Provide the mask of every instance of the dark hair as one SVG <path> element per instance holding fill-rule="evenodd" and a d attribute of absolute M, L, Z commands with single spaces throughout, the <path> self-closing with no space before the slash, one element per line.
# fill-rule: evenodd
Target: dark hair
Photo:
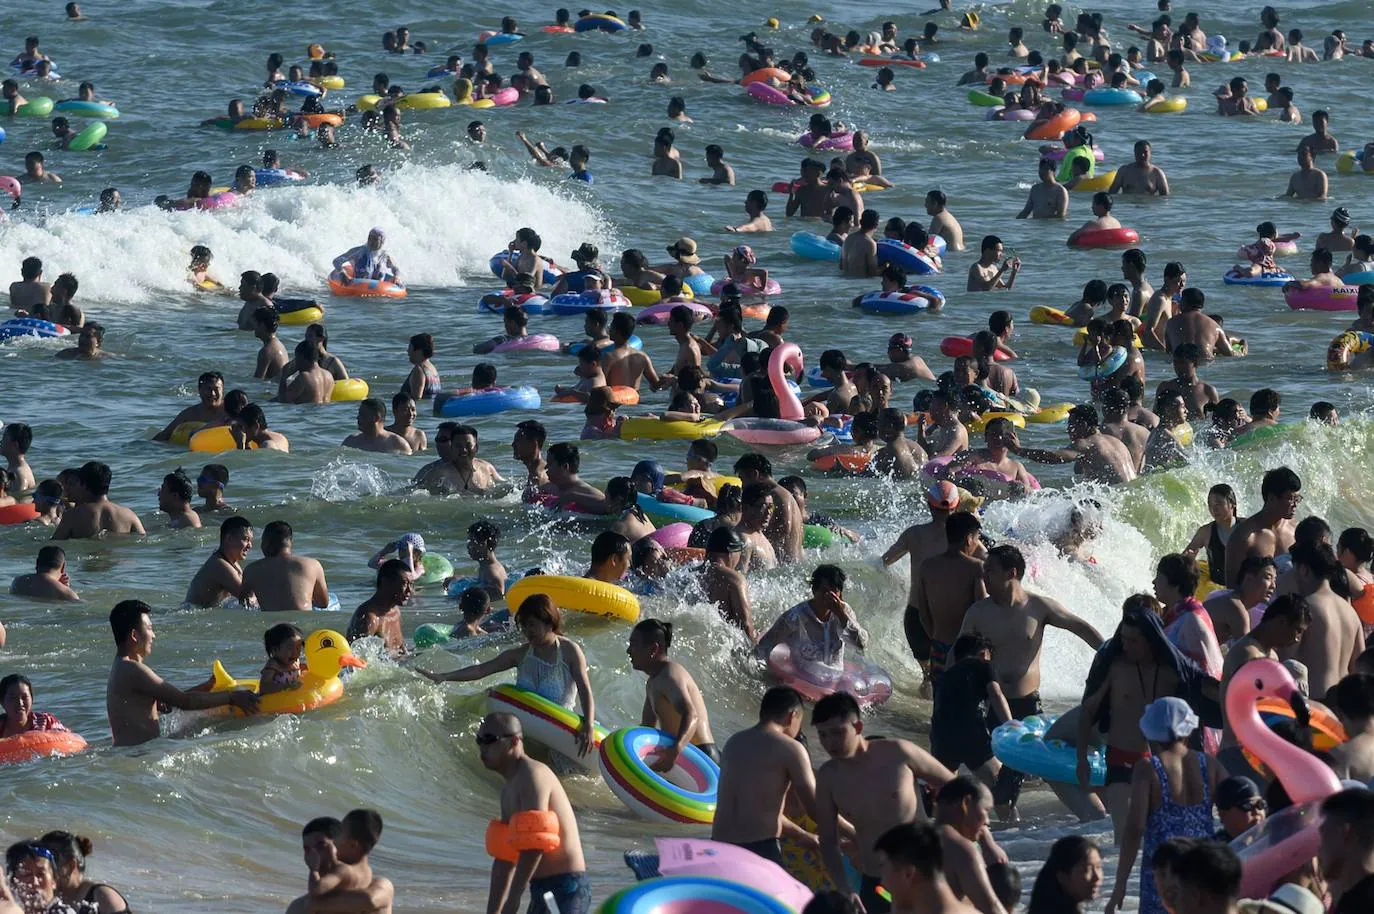
<path fill-rule="evenodd" d="M 816 567 L 809 579 L 809 583 L 812 588 L 827 586 L 836 590 L 843 591 L 847 578 L 845 572 L 838 565 L 830 564 L 821 564 Z"/>
<path fill-rule="evenodd" d="M 550 464 L 567 467 L 571 473 L 577 473 L 580 467 L 580 454 L 578 446 L 570 442 L 561 442 L 555 444 L 548 449 L 547 460 Z"/>
<path fill-rule="evenodd" d="M 1281 404 L 1281 397 L 1278 391 L 1271 388 L 1262 388 L 1254 392 L 1250 399 L 1250 411 L 1252 415 L 1268 414 L 1279 408 Z"/>
<path fill-rule="evenodd" d="M 955 512 L 949 516 L 946 522 L 946 532 L 947 542 L 952 545 L 962 543 L 971 535 L 981 531 L 981 523 L 976 515 L 969 512 Z"/>
<path fill-rule="evenodd" d="M 473 367 L 471 382 L 472 387 L 478 389 L 485 389 L 495 386 L 497 379 L 497 370 L 494 364 L 486 362 L 479 362 Z"/>
<path fill-rule="evenodd" d="M 1249 555 L 1242 562 L 1238 571 L 1238 582 L 1243 580 L 1248 576 L 1260 573 L 1266 568 L 1277 567 L 1272 557 L 1260 555 Z"/>
<path fill-rule="evenodd" d="M 975 655 L 985 650 L 990 652 L 992 648 L 991 642 L 983 636 L 975 632 L 961 635 L 956 639 L 951 649 L 951 654 L 956 662 Z"/>
<path fill-rule="evenodd" d="M 1082 909 L 1081 905 L 1070 897 L 1060 881 L 1060 877 L 1066 875 L 1079 865 L 1091 851 L 1100 851 L 1098 845 L 1090 839 L 1079 835 L 1069 835 L 1054 842 L 1032 888 L 1027 914 L 1078 914 Z"/>
<path fill-rule="evenodd" d="M 1190 892 L 1232 901 L 1238 897 L 1242 873 L 1242 865 L 1237 855 L 1228 845 L 1215 841 L 1197 841 L 1177 859 L 1172 868 L 1175 877 L 1182 888 Z M 1361 791 L 1374 797 L 1374 793 L 1362 788 Z M 1324 803 L 1323 814 L 1329 814 Z"/>
<path fill-rule="evenodd" d="M 495 549 L 499 542 L 500 536 L 500 528 L 490 520 L 482 519 L 471 524 L 466 531 L 468 539 L 488 548 Z"/>
<path fill-rule="evenodd" d="M 1010 863 L 994 863 L 987 866 L 987 876 L 994 894 L 1006 910 L 1011 911 L 1018 905 L 1023 893 L 1021 873 Z"/>
<path fill-rule="evenodd" d="M 490 611 L 491 603 L 491 596 L 484 587 L 470 587 L 461 594 L 458 601 L 459 608 L 465 621 L 475 621 L 485 616 Z"/>
<path fill-rule="evenodd" d="M 389 559 L 379 566 L 376 577 L 376 586 L 380 587 L 385 580 L 401 581 L 406 579 L 412 570 L 407 563 L 399 559 Z"/>
<path fill-rule="evenodd" d="M 817 702 L 812 715 L 812 725 L 818 725 L 833 719 L 850 719 L 859 720 L 861 716 L 861 709 L 856 699 L 848 691 L 838 691 L 824 697 Z"/>
<path fill-rule="evenodd" d="M 23 422 L 15 422 L 5 427 L 3 433 L 5 439 L 13 441 L 20 454 L 26 454 L 31 446 L 33 435 L 31 426 Z"/>
<path fill-rule="evenodd" d="M 516 434 L 525 436 L 534 440 L 538 446 L 542 447 L 546 440 L 547 435 L 546 430 L 542 423 L 537 420 L 524 420 L 516 425 Z"/>
<path fill-rule="evenodd" d="M 141 600 L 131 599 L 119 602 L 113 608 L 109 616 L 109 622 L 117 645 L 122 646 L 139 626 L 143 616 L 151 615 L 151 607 Z"/>
<path fill-rule="evenodd" d="M 734 467 L 736 474 L 743 472 L 755 472 L 765 477 L 771 477 L 773 472 L 771 461 L 765 455 L 755 452 L 751 452 L 743 455 L 736 460 Z"/>
<path fill-rule="evenodd" d="M 270 655 L 279 647 L 295 638 L 304 639 L 304 632 L 297 626 L 290 623 L 279 623 L 269 628 L 264 634 L 264 644 L 266 652 Z"/>
<path fill-rule="evenodd" d="M 759 721 L 778 722 L 792 713 L 800 711 L 804 708 L 802 696 L 795 689 L 788 686 L 776 686 L 767 690 L 760 701 L 759 716 Z"/>
<path fill-rule="evenodd" d="M 1343 678 L 1328 690 L 1323 702 L 1345 716 L 1356 719 L 1368 719 L 1374 716 L 1374 677 L 1364 673 L 1351 673 Z"/>
<path fill-rule="evenodd" d="M 672 623 L 664 622 L 653 618 L 643 620 L 636 624 L 631 631 L 631 637 L 638 635 L 645 643 L 661 645 L 665 654 L 671 646 L 673 629 Z"/>
<path fill-rule="evenodd" d="M 1288 467 L 1284 466 L 1266 472 L 1262 480 L 1261 489 L 1261 497 L 1267 501 L 1271 496 L 1277 496 L 1301 491 L 1301 481 L 1297 474 Z"/>
<path fill-rule="evenodd" d="M 1374 540 L 1365 528 L 1353 527 L 1345 530 L 1341 533 L 1337 543 L 1337 552 L 1349 550 L 1360 564 L 1366 564 L 1374 559 Z"/>
<path fill-rule="evenodd" d="M 382 816 L 373 809 L 353 809 L 343 817 L 342 823 L 343 837 L 356 841 L 361 847 L 364 854 L 369 853 L 379 841 L 383 830 Z"/>
<path fill-rule="evenodd" d="M 995 547 L 988 552 L 987 559 L 995 559 L 1002 568 L 1015 572 L 1018 579 L 1023 578 L 1026 570 L 1026 564 L 1023 554 L 1015 545 L 1005 543 Z"/>
<path fill-rule="evenodd" d="M 593 541 L 590 555 L 592 564 L 597 564 L 628 551 L 630 547 L 629 540 L 621 534 L 611 531 L 603 531 Z"/>
<path fill-rule="evenodd" d="M 1325 819 L 1333 819 L 1351 830 L 1351 841 L 1362 846 L 1367 846 L 1374 842 L 1374 791 L 1366 788 L 1353 788 L 1341 791 L 1326 798 L 1322 803 L 1321 812 Z"/>
<path fill-rule="evenodd" d="M 426 359 L 431 358 L 434 353 L 434 343 L 433 336 L 428 333 L 421 333 L 410 336 L 409 345 L 423 354 Z"/>
<path fill-rule="evenodd" d="M 91 461 L 82 465 L 77 472 L 77 478 L 83 487 L 93 496 L 100 497 L 107 495 L 110 487 L 111 473 L 109 466 L 99 461 Z"/>
<path fill-rule="evenodd" d="M 285 520 L 274 520 L 265 525 L 262 536 L 262 551 L 265 556 L 272 557 L 278 555 L 284 546 L 293 539 L 293 531 L 291 525 Z"/>
<path fill-rule="evenodd" d="M 986 788 L 975 778 L 969 775 L 958 775 L 943 785 L 935 796 L 938 804 L 957 803 L 968 797 L 980 798 Z"/>
<path fill-rule="evenodd" d="M 333 842 L 338 842 L 343 836 L 343 825 L 339 820 L 331 817 L 318 817 L 307 822 L 302 831 L 303 838 L 312 834 L 324 834 Z"/>
<path fill-rule="evenodd" d="M 1157 565 L 1157 572 L 1185 598 L 1192 595 L 1198 586 L 1200 575 L 1196 564 L 1192 558 L 1181 554 L 1168 554 L 1161 558 Z"/>
<path fill-rule="evenodd" d="M 86 858 L 94 852 L 92 839 L 62 830 L 54 830 L 43 835 L 38 841 L 51 852 L 55 859 L 55 869 L 62 869 L 71 863 L 75 864 L 78 872 L 84 873 L 86 868 Z M 1 695 L 4 688 L 0 688 Z"/>
<path fill-rule="evenodd" d="M 523 600 L 515 610 L 514 617 L 517 624 L 525 617 L 529 617 L 539 621 L 548 626 L 556 633 L 562 632 L 562 615 L 550 595 L 535 592 Z"/>
<path fill-rule="evenodd" d="M 894 863 L 912 866 L 926 878 L 932 878 L 943 869 L 943 853 L 939 834 L 934 826 L 928 822 L 900 824 L 890 829 L 878 838 L 873 849 L 881 853 Z"/>

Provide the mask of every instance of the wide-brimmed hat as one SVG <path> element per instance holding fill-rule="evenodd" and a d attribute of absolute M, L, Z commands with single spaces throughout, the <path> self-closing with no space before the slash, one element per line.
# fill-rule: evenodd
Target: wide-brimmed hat
<path fill-rule="evenodd" d="M 693 238 L 683 236 L 667 248 L 668 253 L 684 264 L 695 265 L 700 263 L 700 258 L 697 253 L 697 245 Z"/>

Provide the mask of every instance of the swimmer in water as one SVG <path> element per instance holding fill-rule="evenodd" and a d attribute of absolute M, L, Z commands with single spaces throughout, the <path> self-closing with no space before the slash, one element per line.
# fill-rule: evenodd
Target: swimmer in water
<path fill-rule="evenodd" d="M 1073 246 L 1082 234 L 1089 231 L 1096 231 L 1122 228 L 1121 224 L 1117 218 L 1111 215 L 1114 200 L 1110 194 L 1103 192 L 1097 192 L 1093 194 L 1092 209 L 1094 218 L 1086 222 L 1073 232 L 1066 241 L 1066 245 Z"/>
<path fill-rule="evenodd" d="M 1021 259 L 1016 256 L 1004 258 L 1004 245 L 999 237 L 992 235 L 983 237 L 980 247 L 980 259 L 970 267 L 968 272 L 967 291 L 978 292 L 1008 290 L 1012 289 L 1021 266 Z"/>

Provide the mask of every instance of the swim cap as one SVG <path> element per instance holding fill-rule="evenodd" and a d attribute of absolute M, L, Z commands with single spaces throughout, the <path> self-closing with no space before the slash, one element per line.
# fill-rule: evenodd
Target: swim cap
<path fill-rule="evenodd" d="M 1338 223 L 1342 226 L 1348 226 L 1351 221 L 1351 215 L 1349 211 L 1346 207 L 1342 206 L 1334 210 L 1331 217 L 1332 222 Z"/>
<path fill-rule="evenodd" d="M 899 332 L 894 334 L 889 338 L 888 345 L 889 348 L 900 348 L 907 351 L 911 351 L 913 344 L 912 337 L 905 333 Z"/>
<path fill-rule="evenodd" d="M 742 259 L 748 264 L 752 264 L 756 263 L 756 257 L 750 246 L 746 245 L 740 245 L 735 248 L 733 253 L 738 257 Z"/>
<path fill-rule="evenodd" d="M 655 460 L 642 460 L 635 465 L 630 475 L 632 479 L 637 477 L 649 479 L 652 491 L 656 493 L 663 490 L 665 473 Z"/>
<path fill-rule="evenodd" d="M 421 552 L 425 552 L 425 543 L 423 537 L 417 533 L 407 533 L 394 543 L 397 549 L 409 546 Z"/>
<path fill-rule="evenodd" d="M 957 509 L 960 503 L 959 490 L 954 484 L 948 481 L 940 481 L 933 484 L 926 492 L 927 503 L 934 509 L 949 511 L 953 511 Z"/>

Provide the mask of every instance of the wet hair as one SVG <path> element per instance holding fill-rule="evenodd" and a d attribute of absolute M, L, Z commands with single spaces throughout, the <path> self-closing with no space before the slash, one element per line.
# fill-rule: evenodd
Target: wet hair
<path fill-rule="evenodd" d="M 283 520 L 275 520 L 270 522 L 264 527 L 262 537 L 262 553 L 268 557 L 273 557 L 279 554 L 293 538 L 293 531 L 291 525 Z"/>
<path fill-rule="evenodd" d="M 1237 855 L 1228 845 L 1215 841 L 1197 841 L 1178 857 L 1171 868 L 1175 878 L 1182 889 L 1190 893 L 1233 901 L 1238 897 L 1242 874 L 1242 865 Z M 1328 799 L 1322 809 L 1324 815 L 1330 815 L 1327 811 Z M 1362 788 L 1361 792 L 1367 793 L 1374 798 L 1374 793 Z"/>
<path fill-rule="evenodd" d="M 111 475 L 110 467 L 102 462 L 96 461 L 91 461 L 82 465 L 77 472 L 77 478 L 84 489 L 93 496 L 99 498 L 107 495 L 110 487 Z"/>
<path fill-rule="evenodd" d="M 966 798 L 979 798 L 986 789 L 977 779 L 969 775 L 958 775 L 940 787 L 936 796 L 936 802 L 940 804 L 957 803 Z"/>
<path fill-rule="evenodd" d="M 514 615 L 517 626 L 524 618 L 533 619 L 541 622 L 552 629 L 556 633 L 562 633 L 562 615 L 552 598 L 546 594 L 536 593 L 524 599 L 516 609 Z"/>
<path fill-rule="evenodd" d="M 1374 540 L 1365 528 L 1353 527 L 1345 530 L 1341 533 L 1337 543 L 1337 553 L 1348 549 L 1360 564 L 1367 564 L 1374 559 Z"/>
<path fill-rule="evenodd" d="M 163 483 L 172 493 L 184 501 L 189 502 L 194 496 L 195 490 L 190 479 L 182 468 L 178 468 L 164 477 Z"/>
<path fill-rule="evenodd" d="M 765 455 L 755 452 L 750 452 L 737 459 L 734 465 L 736 474 L 744 472 L 755 472 L 764 477 L 771 477 L 773 472 L 771 461 Z"/>
<path fill-rule="evenodd" d="M 407 563 L 399 559 L 389 559 L 381 564 L 377 572 L 375 583 L 379 589 L 385 580 L 398 583 L 407 579 L 412 569 Z"/>
<path fill-rule="evenodd" d="M 298 626 L 290 623 L 279 623 L 269 628 L 264 634 L 264 644 L 266 652 L 270 657 L 278 648 L 291 641 L 298 638 L 304 641 L 304 634 Z"/>
<path fill-rule="evenodd" d="M 577 445 L 569 442 L 561 442 L 549 447 L 547 454 L 548 464 L 567 467 L 571 473 L 577 473 L 580 467 L 580 453 Z"/>
<path fill-rule="evenodd" d="M 629 552 L 630 548 L 629 540 L 624 536 L 613 531 L 604 531 L 596 537 L 591 546 L 590 559 L 593 565 L 602 563 L 616 556 Z"/>
<path fill-rule="evenodd" d="M 497 370 L 494 364 L 486 362 L 480 362 L 475 365 L 472 372 L 471 386 L 476 389 L 485 389 L 495 386 L 497 379 Z"/>
<path fill-rule="evenodd" d="M 26 454 L 31 446 L 33 435 L 31 426 L 23 422 L 15 422 L 5 427 L 3 431 L 4 440 L 8 440 L 13 442 L 17 451 L 21 454 Z"/>
<path fill-rule="evenodd" d="M 1060 878 L 1075 870 L 1094 850 L 1101 854 L 1101 850 L 1093 840 L 1079 835 L 1069 835 L 1054 842 L 1032 888 L 1027 914 L 1079 914 L 1083 908 L 1065 891 Z"/>
<path fill-rule="evenodd" d="M 992 652 L 992 643 L 984 636 L 975 632 L 968 634 L 960 635 L 955 641 L 951 648 L 953 659 L 957 662 L 985 651 Z"/>
<path fill-rule="evenodd" d="M 767 690 L 760 701 L 759 714 L 759 721 L 778 723 L 795 712 L 801 712 L 804 706 L 802 696 L 793 688 L 786 686 L 776 686 Z"/>
<path fill-rule="evenodd" d="M 995 559 L 1003 569 L 1015 572 L 1018 579 L 1023 578 L 1026 570 L 1026 565 L 1024 557 L 1020 550 L 1013 544 L 1001 544 L 988 551 L 988 559 Z"/>
<path fill-rule="evenodd" d="M 668 652 L 672 641 L 673 627 L 672 623 L 650 618 L 641 621 L 634 626 L 631 633 L 631 637 L 638 635 L 643 643 L 661 645 L 664 653 Z"/>
<path fill-rule="evenodd" d="M 813 589 L 825 587 L 843 592 L 847 578 L 842 568 L 833 564 L 821 564 L 815 568 L 809 579 L 809 584 Z"/>
<path fill-rule="evenodd" d="M 473 523 L 468 527 L 467 536 L 470 541 L 486 548 L 495 549 L 499 543 L 500 535 L 500 528 L 490 520 L 483 519 Z"/>
<path fill-rule="evenodd" d="M 946 522 L 946 532 L 947 542 L 952 545 L 964 543 L 970 536 L 979 532 L 983 526 L 977 516 L 969 512 L 955 512 L 949 516 Z"/>
<path fill-rule="evenodd" d="M 1253 393 L 1250 399 L 1250 411 L 1252 415 L 1261 415 L 1270 414 L 1281 406 L 1281 396 L 1278 391 L 1271 388 L 1263 388 Z"/>

